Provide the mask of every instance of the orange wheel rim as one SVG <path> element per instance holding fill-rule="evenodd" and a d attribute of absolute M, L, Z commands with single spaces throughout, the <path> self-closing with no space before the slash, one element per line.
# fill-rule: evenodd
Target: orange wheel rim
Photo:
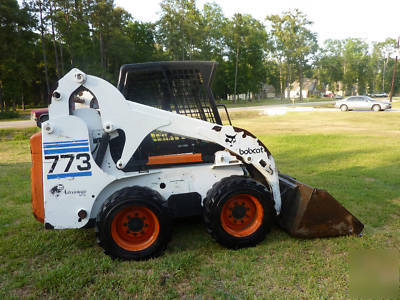
<path fill-rule="evenodd" d="M 146 249 L 155 242 L 159 234 L 160 225 L 157 216 L 149 209 L 142 206 L 130 206 L 118 212 L 114 218 L 111 225 L 111 231 L 112 237 L 118 246 L 129 251 L 138 251 Z"/>
<path fill-rule="evenodd" d="M 248 194 L 237 194 L 228 199 L 223 206 L 220 217 L 222 226 L 225 231 L 233 236 L 238 237 L 243 237 L 248 236 L 252 234 L 261 226 L 263 218 L 263 209 L 261 204 L 257 198 L 252 195 Z"/>

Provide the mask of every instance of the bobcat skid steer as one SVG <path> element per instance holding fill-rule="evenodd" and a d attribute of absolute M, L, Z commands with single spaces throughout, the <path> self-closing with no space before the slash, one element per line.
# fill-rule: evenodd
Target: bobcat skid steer
<path fill-rule="evenodd" d="M 47 229 L 80 228 L 95 224 L 98 243 L 108 255 L 116 258 L 140 260 L 160 255 L 165 249 L 170 238 L 172 218 L 202 215 L 208 231 L 217 242 L 229 248 L 253 246 L 263 240 L 274 220 L 294 237 L 326 237 L 361 233 L 363 225 L 324 190 L 315 189 L 279 172 L 272 155 L 265 145 L 247 130 L 228 125 L 223 125 L 210 88 L 216 64 L 212 62 L 157 62 L 122 66 L 117 88 L 102 79 L 88 75 L 74 68 L 59 81 L 49 107 L 49 120 L 42 124 L 42 131 L 31 137 L 32 167 L 31 171 L 33 212 L 35 216 Z"/>

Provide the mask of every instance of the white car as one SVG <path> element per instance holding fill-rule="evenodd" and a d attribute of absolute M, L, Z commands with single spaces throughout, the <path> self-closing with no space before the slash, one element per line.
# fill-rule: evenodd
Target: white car
<path fill-rule="evenodd" d="M 387 102 L 375 100 L 367 96 L 352 96 L 336 102 L 335 107 L 340 109 L 342 111 L 346 111 L 356 109 L 361 109 L 365 110 L 366 109 L 375 111 L 379 111 L 383 110 L 390 109 L 392 108 L 391 104 Z"/>

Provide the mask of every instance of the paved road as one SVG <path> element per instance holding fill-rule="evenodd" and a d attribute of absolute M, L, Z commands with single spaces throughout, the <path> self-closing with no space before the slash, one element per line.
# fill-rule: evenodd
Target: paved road
<path fill-rule="evenodd" d="M 35 122 L 31 120 L 23 120 L 21 121 L 12 121 L 0 122 L 0 128 L 19 128 L 28 127 L 32 127 L 36 126 L 36 122 Z"/>
<path fill-rule="evenodd" d="M 238 107 L 228 108 L 229 111 L 234 111 L 253 110 L 261 110 L 277 108 L 282 107 L 286 107 L 297 106 L 295 107 L 303 106 L 305 107 L 310 106 L 310 107 L 319 105 L 330 104 L 335 104 L 336 101 L 323 101 L 319 102 L 307 102 L 291 104 L 284 104 L 268 105 L 256 106 L 242 107 Z"/>
<path fill-rule="evenodd" d="M 323 101 L 319 102 L 307 102 L 291 104 L 286 104 L 266 105 L 258 106 L 240 107 L 228 108 L 229 112 L 237 111 L 252 110 L 259 110 L 263 111 L 268 114 L 270 111 L 273 115 L 275 111 L 340 111 L 336 108 L 312 108 L 315 106 L 330 104 L 335 104 L 336 101 Z M 391 110 L 387 110 L 384 112 L 400 112 L 400 109 L 392 109 Z M 397 100 L 392 102 L 399 102 Z M 222 111 L 224 110 L 219 109 Z"/>

